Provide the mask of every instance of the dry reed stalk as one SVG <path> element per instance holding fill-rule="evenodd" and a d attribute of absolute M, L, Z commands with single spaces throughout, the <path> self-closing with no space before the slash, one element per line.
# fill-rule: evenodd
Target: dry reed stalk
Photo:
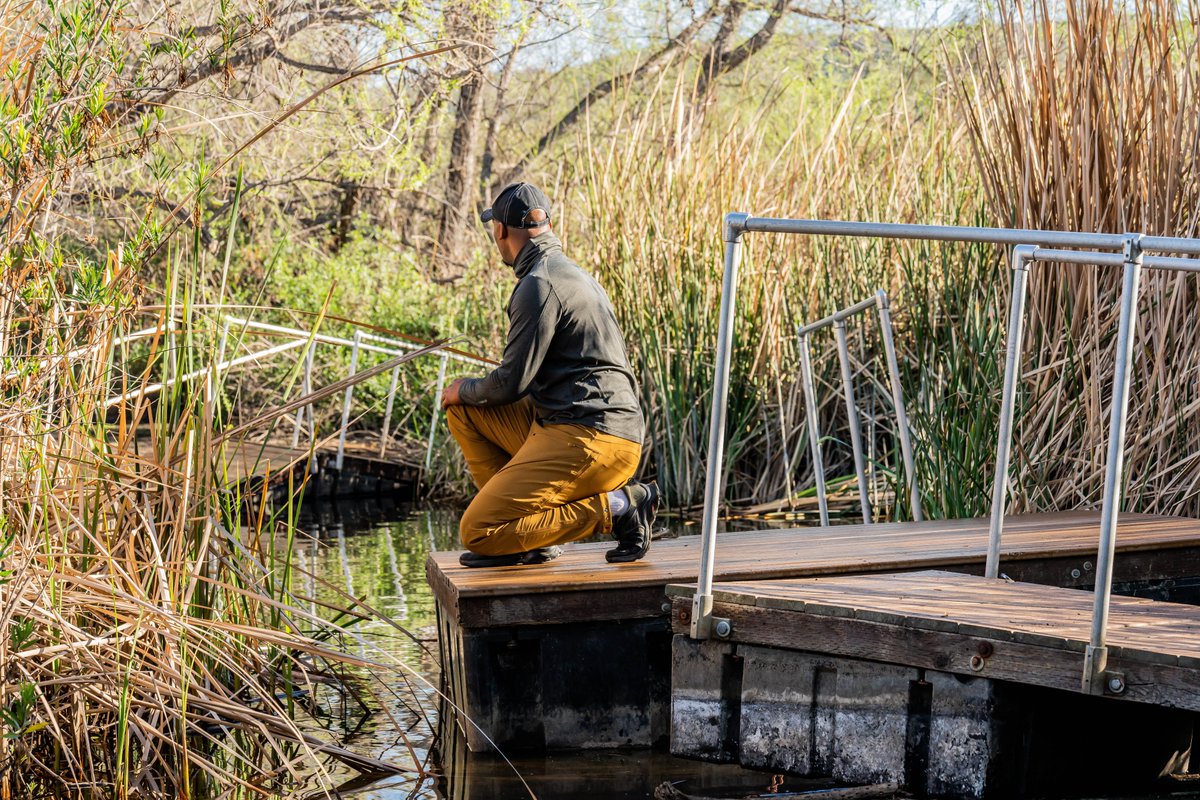
<path fill-rule="evenodd" d="M 972 185 L 953 173 L 962 160 L 962 140 L 952 120 L 953 105 L 936 99 L 920 110 L 931 121 L 913 126 L 909 95 L 864 79 L 862 69 L 830 96 L 797 89 L 790 99 L 790 118 L 768 103 L 750 112 L 711 113 L 698 130 L 688 124 L 693 75 L 683 72 L 643 95 L 628 86 L 616 94 L 617 106 L 602 123 L 586 126 L 575 147 L 577 169 L 561 176 L 565 207 L 560 226 L 574 252 L 587 259 L 609 288 L 634 354 L 651 423 L 652 459 L 674 505 L 692 508 L 703 494 L 712 365 L 720 291 L 720 220 L 727 210 L 748 210 L 760 215 L 955 222 L 977 203 Z M 992 257 L 929 258 L 930 253 L 866 242 L 749 236 L 741 276 L 727 455 L 727 499 L 755 504 L 777 499 L 791 487 L 813 486 L 793 342 L 796 326 L 884 288 L 892 295 L 911 401 L 926 403 L 913 414 L 918 426 L 943 417 L 939 382 L 927 379 L 917 336 L 973 308 L 991 308 L 992 294 L 969 300 L 945 287 L 975 282 L 994 268 Z M 871 413 L 881 484 L 894 484 L 895 461 L 885 412 L 889 407 L 873 331 L 852 333 L 871 370 L 859 370 L 863 409 Z M 833 438 L 848 442 L 837 386 L 836 353 L 825 341 L 815 349 L 823 427 Z M 849 450 L 830 441 L 825 447 L 831 477 L 847 474 Z M 924 436 L 925 453 L 943 445 Z"/>
<path fill-rule="evenodd" d="M 998 24 L 985 26 L 981 46 L 961 59 L 966 75 L 959 94 L 992 210 L 1007 222 L 1021 227 L 1194 236 L 1200 217 L 1200 49 L 1196 34 L 1200 9 L 1194 2 L 1073 0 L 1063 5 L 1000 3 Z M 1100 495 L 1106 446 L 1120 274 L 1116 270 L 1044 266 L 1035 269 L 1031 286 L 1024 383 L 1027 397 L 1019 428 L 1018 505 L 1025 508 L 1095 505 Z M 1194 313 L 1200 295 L 1195 276 L 1151 271 L 1142 276 L 1126 454 L 1128 507 L 1147 511 L 1197 514 L 1200 505 L 1200 349 Z"/>
<path fill-rule="evenodd" d="M 3 488 L 6 578 L 0 579 L 0 652 L 10 761 L 21 769 L 4 773 L 9 792 L 80 794 L 91 791 L 122 796 L 190 795 L 211 778 L 252 791 L 262 777 L 279 769 L 281 777 L 320 769 L 318 756 L 332 757 L 359 770 L 375 772 L 399 768 L 340 747 L 323 721 L 308 714 L 294 697 L 339 690 L 341 665 L 381 670 L 391 667 L 338 650 L 320 639 L 342 636 L 342 629 L 304 611 L 272 575 L 274 541 L 269 527 L 241 532 L 220 522 L 234 512 L 214 491 L 221 486 L 220 459 L 197 446 L 196 422 L 212 419 L 210 399 L 197 393 L 146 453 L 135 436 L 117 437 L 96 408 L 112 387 L 109 354 L 102 339 L 99 353 L 75 360 L 56 358 L 48 345 L 36 354 L 48 363 L 0 420 L 5 463 Z M 83 313 L 53 343 L 58 351 L 85 340 L 96 320 Z M 166 411 L 146 404 L 118 409 L 133 430 Z M 65 413 L 52 412 L 46 402 L 54 384 Z M 48 415 L 58 424 L 44 434 Z"/>
<path fill-rule="evenodd" d="M 146 388 L 164 372 L 180 374 L 190 359 L 212 359 L 204 344 L 217 338 L 190 306 L 204 265 L 183 260 L 184 248 L 168 253 L 169 305 L 184 321 L 157 325 L 147 340 L 131 343 L 119 335 L 136 318 L 143 258 L 169 239 L 147 223 L 102 259 L 90 260 L 44 235 L 58 190 L 110 145 L 130 103 L 110 102 L 130 85 L 126 71 L 139 61 L 127 48 L 143 32 L 125 27 L 121 0 L 98 0 L 61 10 L 38 1 L 0 6 L 0 57 L 12 67 L 6 75 L 0 153 L 7 184 L 0 200 L 0 355 L 5 400 L 0 415 L 0 797 L 191 797 L 212 787 L 259 796 L 303 772 L 325 777 L 327 756 L 361 770 L 421 770 L 421 764 L 391 765 L 345 749 L 317 712 L 323 695 L 361 692 L 346 679 L 345 668 L 380 670 L 386 666 L 337 648 L 347 629 L 302 610 L 292 593 L 288 525 L 259 507 L 247 515 L 239 499 L 229 497 L 217 429 L 223 423 L 219 386 L 178 384 L 152 398 Z M 319 91 L 258 131 L 259 139 L 317 97 Z M 379 65 L 343 77 L 334 84 L 383 68 Z"/>

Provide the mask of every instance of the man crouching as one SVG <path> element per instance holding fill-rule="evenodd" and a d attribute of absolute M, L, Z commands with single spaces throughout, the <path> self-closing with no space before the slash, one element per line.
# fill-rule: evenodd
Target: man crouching
<path fill-rule="evenodd" d="M 542 563 L 562 554 L 558 545 L 600 533 L 612 535 L 618 545 L 605 553 L 609 563 L 641 560 L 649 548 L 659 496 L 657 484 L 631 481 L 640 460 L 644 428 L 636 382 L 610 301 L 599 282 L 563 254 L 561 243 L 551 230 L 550 203 L 541 190 L 526 182 L 507 186 L 481 215 L 504 262 L 513 268 L 517 281 L 508 305 L 509 331 L 501 365 L 485 377 L 458 379 L 445 388 L 442 399 L 451 432 L 460 445 L 478 492 L 460 520 L 461 539 L 468 551 L 459 558 L 464 566 L 481 567 Z"/>

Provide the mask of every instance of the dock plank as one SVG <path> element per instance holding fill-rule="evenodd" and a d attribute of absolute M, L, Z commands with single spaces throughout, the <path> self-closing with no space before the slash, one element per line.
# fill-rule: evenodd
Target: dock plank
<path fill-rule="evenodd" d="M 604 618 L 605 597 L 617 597 L 611 593 L 660 588 L 696 580 L 701 543 L 698 536 L 656 542 L 645 560 L 629 564 L 606 564 L 603 555 L 611 543 L 572 544 L 558 560 L 540 565 L 480 570 L 460 567 L 457 552 L 432 553 L 426 565 L 431 585 L 442 607 L 458 613 L 462 625 L 535 624 L 566 619 Z M 977 519 L 798 528 L 719 534 L 715 578 L 724 582 L 948 568 L 980 568 L 986 556 L 989 520 Z M 1073 558 L 1081 565 L 1093 560 L 1098 541 L 1099 512 L 1074 511 L 1007 517 L 1001 567 L 1020 561 Z M 1122 555 L 1200 547 L 1200 520 L 1161 516 L 1125 514 L 1119 518 L 1117 548 Z M 661 600 L 641 613 L 660 614 Z M 569 607 L 558 608 L 569 594 Z"/>

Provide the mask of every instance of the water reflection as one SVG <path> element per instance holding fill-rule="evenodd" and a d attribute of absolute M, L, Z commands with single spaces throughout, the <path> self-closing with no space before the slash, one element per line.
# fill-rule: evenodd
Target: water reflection
<path fill-rule="evenodd" d="M 292 797 L 314 798 L 330 796 L 371 800 L 434 798 L 453 800 L 515 800 L 533 795 L 554 800 L 648 798 L 660 783 L 681 781 L 680 790 L 696 795 L 734 798 L 768 791 L 771 775 L 678 759 L 652 751 L 604 751 L 522 758 L 509 763 L 494 755 L 469 753 L 458 736 L 438 739 L 437 686 L 439 681 L 434 600 L 425 578 L 425 557 L 434 550 L 458 549 L 458 511 L 414 508 L 401 504 L 313 505 L 301 517 L 301 527 L 312 536 L 297 543 L 294 562 L 312 574 L 302 584 L 314 612 L 329 615 L 329 606 L 344 606 L 350 596 L 379 612 L 384 619 L 366 617 L 351 628 L 355 637 L 342 645 L 368 659 L 390 663 L 397 668 L 360 676 L 364 682 L 372 678 L 376 697 L 368 714 L 354 702 L 331 710 L 330 725 L 351 732 L 345 744 L 359 754 L 403 764 L 420 763 L 427 775 L 365 779 L 335 763 L 323 764 L 323 772 Z M 1122 587 L 1118 591 L 1180 602 L 1200 601 L 1200 579 L 1150 582 Z M 787 778 L 784 791 L 797 791 L 822 786 L 822 782 Z M 696 525 L 674 525 L 669 536 L 698 534 Z M 734 524 L 735 529 L 771 527 L 762 520 Z M 771 521 L 789 528 L 797 522 Z M 1198 797 L 1191 791 L 1174 797 Z"/>
<path fill-rule="evenodd" d="M 406 798 L 446 798 L 472 800 L 530 797 L 612 799 L 649 797 L 655 786 L 665 781 L 681 781 L 688 790 L 720 788 L 765 791 L 771 777 L 728 766 L 701 764 L 650 751 L 596 752 L 520 759 L 511 764 L 493 755 L 470 754 L 459 737 L 438 738 L 437 701 L 438 670 L 434 600 L 425 578 L 425 557 L 433 550 L 458 549 L 458 511 L 415 508 L 401 504 L 314 505 L 301 514 L 300 527 L 310 535 L 297 543 L 294 560 L 312 574 L 304 582 L 315 614 L 324 605 L 344 605 L 351 596 L 391 621 L 366 618 L 352 627 L 356 638 L 342 644 L 367 659 L 407 665 L 411 670 L 370 675 L 382 707 L 367 715 L 352 703 L 333 711 L 333 724 L 351 732 L 346 746 L 364 755 L 405 764 L 420 761 L 432 775 L 424 780 L 406 776 L 368 782 L 335 764 L 324 765 L 328 773 L 312 780 L 307 796 L 325 797 L 325 787 L 337 790 L 338 796 L 375 800 Z M 696 526 L 677 525 L 668 530 L 672 537 L 696 532 Z"/>

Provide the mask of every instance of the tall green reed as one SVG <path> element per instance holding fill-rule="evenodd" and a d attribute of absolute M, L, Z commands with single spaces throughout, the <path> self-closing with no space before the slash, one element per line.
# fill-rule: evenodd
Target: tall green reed
<path fill-rule="evenodd" d="M 0 155 L 8 186 L 0 213 L 3 241 L 0 287 L 0 347 L 5 403 L 0 418 L 0 526 L 5 544 L 0 599 L 0 797 L 191 796 L 212 790 L 243 797 L 279 787 L 301 772 L 326 773 L 322 760 L 331 757 L 362 771 L 405 769 L 421 774 L 420 764 L 388 765 L 348 750 L 319 716 L 321 698 L 347 689 L 343 669 L 392 667 L 337 647 L 351 620 L 364 614 L 349 597 L 344 609 L 325 609 L 342 624 L 331 623 L 297 595 L 288 551 L 294 544 L 294 505 L 277 510 L 228 490 L 227 452 L 217 437 L 227 418 L 221 376 L 204 368 L 217 360 L 218 329 L 202 310 L 213 286 L 222 285 L 199 243 L 170 237 L 181 216 L 139 218 L 109 247 L 76 244 L 58 224 L 71 208 L 67 189 L 99 156 L 138 151 L 149 128 L 133 121 L 134 142 L 122 141 L 128 98 L 139 96 L 136 46 L 143 31 L 128 29 L 127 4 L 113 0 L 81 0 L 68 4 L 37 2 L 4 7 L 2 129 Z M 159 298 L 143 279 L 157 255 L 166 266 L 166 289 Z M 213 173 L 202 166 L 192 183 L 196 209 Z"/>
<path fill-rule="evenodd" d="M 608 284 L 635 358 L 651 423 L 651 464 L 676 506 L 696 506 L 703 492 L 721 266 L 720 221 L 727 210 L 747 210 L 757 214 L 877 220 L 977 223 L 980 215 L 981 187 L 962 176 L 965 148 L 954 123 L 954 107 L 930 91 L 914 108 L 905 96 L 867 112 L 863 84 L 851 79 L 840 96 L 796 90 L 797 128 L 780 142 L 760 115 L 715 118 L 687 141 L 679 140 L 687 77 L 677 84 L 645 97 L 629 92 L 621 98 L 623 127 L 580 136 L 578 169 L 561 178 L 570 245 Z M 891 295 L 905 389 L 918 444 L 918 471 L 929 514 L 978 513 L 985 503 L 984 476 L 995 443 L 993 423 L 1006 288 L 1002 254 L 987 249 L 757 235 L 746 237 L 735 334 L 726 458 L 726 501 L 743 505 L 776 500 L 813 485 L 795 348 L 795 328 L 885 288 Z M 898 517 L 907 512 L 889 496 L 904 493 L 884 371 L 873 321 L 852 330 L 857 390 L 866 418 L 880 500 Z M 818 333 L 814 347 L 824 452 L 830 477 L 847 476 L 852 471 L 835 348 Z M 949 465 L 962 477 L 949 483 L 940 477 Z"/>

